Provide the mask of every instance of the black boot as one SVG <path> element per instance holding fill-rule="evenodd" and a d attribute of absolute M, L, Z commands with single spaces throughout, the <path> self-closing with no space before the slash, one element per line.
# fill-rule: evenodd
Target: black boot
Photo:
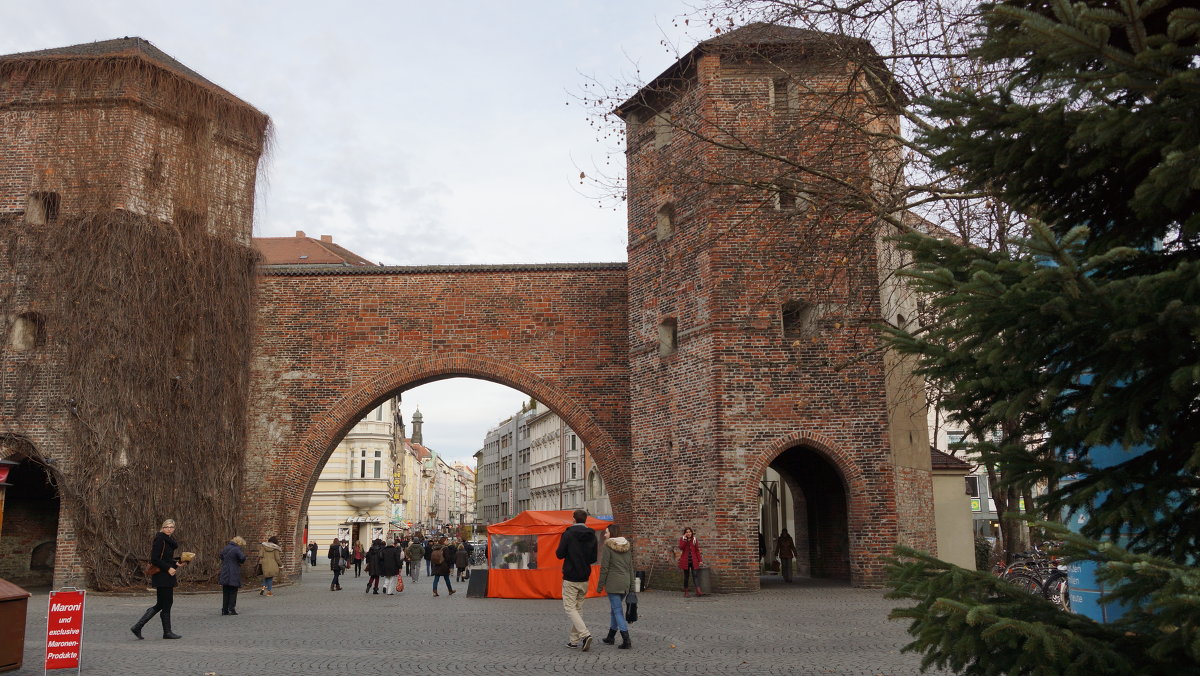
<path fill-rule="evenodd" d="M 628 631 L 621 631 L 622 643 L 617 647 L 620 649 L 630 649 L 631 645 L 629 633 Z"/>
<path fill-rule="evenodd" d="M 147 609 L 143 615 L 131 628 L 131 632 L 139 639 L 144 639 L 141 633 L 141 631 L 144 626 L 153 616 L 159 612 L 158 607 L 152 607 Z"/>
<path fill-rule="evenodd" d="M 171 619 L 169 610 L 164 610 L 161 614 L 161 618 L 163 629 L 163 639 L 179 639 L 183 637 L 174 633 L 173 634 L 171 627 Z"/>
<path fill-rule="evenodd" d="M 614 629 L 609 629 L 608 633 L 606 637 L 602 639 L 602 642 L 606 644 L 611 645 L 615 644 L 615 636 L 618 630 Z"/>

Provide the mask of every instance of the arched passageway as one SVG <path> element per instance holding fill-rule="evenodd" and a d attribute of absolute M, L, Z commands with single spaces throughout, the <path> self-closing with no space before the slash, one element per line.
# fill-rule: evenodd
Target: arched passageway
<path fill-rule="evenodd" d="M 774 545 L 781 529 L 787 527 L 794 540 L 797 554 L 792 571 L 797 576 L 851 581 L 849 507 L 847 485 L 839 469 L 820 453 L 810 447 L 796 446 L 782 453 L 770 463 L 770 479 L 763 482 L 763 532 L 768 544 L 767 555 L 769 560 L 777 557 Z"/>
<path fill-rule="evenodd" d="M 2 458 L 18 464 L 11 466 L 6 481 L 8 487 L 0 487 L 3 498 L 2 522 L 0 522 L 0 577 L 25 587 L 50 587 L 53 582 L 59 514 L 59 498 L 45 467 L 19 451 Z"/>

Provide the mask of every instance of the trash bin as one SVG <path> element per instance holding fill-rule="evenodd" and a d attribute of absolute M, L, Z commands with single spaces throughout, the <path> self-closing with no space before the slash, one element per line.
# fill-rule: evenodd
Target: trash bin
<path fill-rule="evenodd" d="M 7 580 L 0 579 L 0 627 L 5 627 L 5 631 L 0 631 L 0 672 L 16 670 L 22 667 L 23 659 L 26 620 L 28 600 L 31 594 Z"/>
<path fill-rule="evenodd" d="M 706 594 L 713 593 L 711 567 L 703 566 L 695 570 L 695 576 L 696 580 L 695 585 L 702 590 Z"/>

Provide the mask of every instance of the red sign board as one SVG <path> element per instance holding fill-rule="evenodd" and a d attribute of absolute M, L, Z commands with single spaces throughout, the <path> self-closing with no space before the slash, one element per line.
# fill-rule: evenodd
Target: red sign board
<path fill-rule="evenodd" d="M 46 643 L 45 670 L 64 669 L 79 669 L 81 660 L 85 594 L 81 589 L 69 591 L 51 591 L 49 601 Z"/>

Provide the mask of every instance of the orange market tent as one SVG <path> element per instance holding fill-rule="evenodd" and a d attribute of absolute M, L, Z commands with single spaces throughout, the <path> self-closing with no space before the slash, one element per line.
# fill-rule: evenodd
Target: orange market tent
<path fill-rule="evenodd" d="M 574 523 L 572 510 L 554 510 L 550 511 L 524 511 L 511 519 L 488 527 L 488 598 L 562 598 L 562 560 L 557 558 L 556 553 L 563 532 Z M 593 565 L 589 583 L 588 597 L 598 596 L 596 585 L 599 569 L 598 565 Z M 595 531 L 602 531 L 612 522 L 589 517 L 585 524 Z"/>

